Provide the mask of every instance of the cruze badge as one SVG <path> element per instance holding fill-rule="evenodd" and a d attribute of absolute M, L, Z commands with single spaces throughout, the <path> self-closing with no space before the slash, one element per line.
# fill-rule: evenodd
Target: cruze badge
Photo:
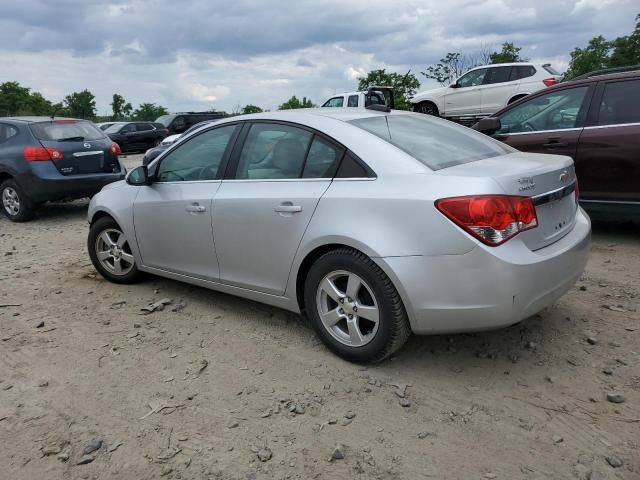
<path fill-rule="evenodd" d="M 518 183 L 520 184 L 519 191 L 523 191 L 532 190 L 535 188 L 535 182 L 533 178 L 534 177 L 523 177 L 518 179 Z"/>

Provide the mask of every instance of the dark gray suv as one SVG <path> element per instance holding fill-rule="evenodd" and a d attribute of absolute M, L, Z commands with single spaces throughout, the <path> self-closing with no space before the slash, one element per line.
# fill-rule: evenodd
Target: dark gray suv
<path fill-rule="evenodd" d="M 10 220 L 18 222 L 29 220 L 38 206 L 47 201 L 88 197 L 93 196 L 106 184 L 123 179 L 126 172 L 119 162 L 120 147 L 91 122 L 77 119 L 38 117 L 0 117 L 0 199 L 2 210 Z"/>

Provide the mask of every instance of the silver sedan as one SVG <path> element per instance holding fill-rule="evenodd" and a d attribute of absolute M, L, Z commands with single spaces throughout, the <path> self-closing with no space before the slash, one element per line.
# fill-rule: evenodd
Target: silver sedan
<path fill-rule="evenodd" d="M 264 113 L 230 118 L 205 125 L 176 142 L 149 165 L 132 170 L 125 181 L 110 184 L 92 199 L 89 211 L 88 251 L 95 267 L 105 278 L 120 283 L 136 282 L 145 271 L 305 314 L 324 343 L 337 354 L 354 361 L 373 362 L 386 358 L 400 348 L 411 333 L 429 334 L 498 328 L 521 321 L 553 303 L 571 287 L 585 268 L 590 238 L 590 221 L 578 204 L 578 192 L 573 163 L 569 157 L 521 153 L 484 135 L 443 120 L 418 114 L 354 109 L 347 112 L 324 109 Z"/>

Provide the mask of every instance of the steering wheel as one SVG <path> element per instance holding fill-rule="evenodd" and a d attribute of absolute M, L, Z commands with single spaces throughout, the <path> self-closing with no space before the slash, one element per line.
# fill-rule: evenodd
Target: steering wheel
<path fill-rule="evenodd" d="M 536 131 L 536 129 L 532 124 L 528 122 L 524 122 L 522 125 L 523 129 L 523 131 L 530 132 Z"/>
<path fill-rule="evenodd" d="M 219 166 L 220 165 L 209 165 L 207 166 L 202 168 L 199 173 L 198 179 L 201 180 L 211 180 L 215 179 Z"/>

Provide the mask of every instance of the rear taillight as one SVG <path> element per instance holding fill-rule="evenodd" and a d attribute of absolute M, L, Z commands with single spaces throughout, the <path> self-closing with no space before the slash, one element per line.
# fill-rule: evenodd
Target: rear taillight
<path fill-rule="evenodd" d="M 534 228 L 538 225 L 535 209 L 531 197 L 499 195 L 481 195 L 479 196 L 469 196 L 440 199 L 435 202 L 436 208 L 457 225 L 484 243 L 490 246 L 498 246 L 523 231 Z"/>
<path fill-rule="evenodd" d="M 543 82 L 546 87 L 550 87 L 559 83 L 560 82 L 556 79 L 552 77 L 550 78 L 544 79 Z"/>
<path fill-rule="evenodd" d="M 24 159 L 31 162 L 42 161 L 58 161 L 63 159 L 64 157 L 63 153 L 59 150 L 55 148 L 49 147 L 39 147 L 32 146 L 28 147 L 25 147 L 23 151 Z"/>
<path fill-rule="evenodd" d="M 121 155 L 122 152 L 120 147 L 116 142 L 112 143 L 109 149 L 109 151 L 112 155 L 116 156 Z"/>

